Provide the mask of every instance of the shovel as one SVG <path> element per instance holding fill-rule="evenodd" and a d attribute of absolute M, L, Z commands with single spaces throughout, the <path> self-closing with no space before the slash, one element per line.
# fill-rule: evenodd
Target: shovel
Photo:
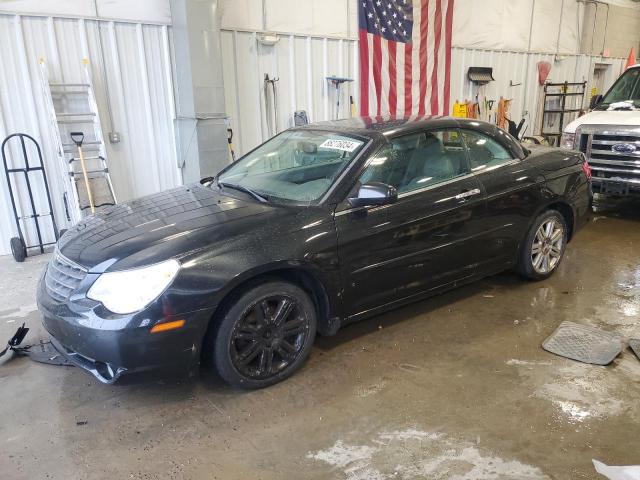
<path fill-rule="evenodd" d="M 81 167 L 86 188 L 91 211 L 92 214 L 95 213 L 95 208 L 93 198 L 86 167 L 82 149 L 82 145 L 84 138 L 84 132 L 70 132 L 70 136 L 72 140 L 77 146 L 80 159 Z"/>

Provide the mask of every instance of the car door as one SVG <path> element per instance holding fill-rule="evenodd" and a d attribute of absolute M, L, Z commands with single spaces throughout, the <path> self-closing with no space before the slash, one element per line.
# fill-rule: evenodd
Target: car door
<path fill-rule="evenodd" d="M 483 242 L 483 260 L 479 263 L 478 270 L 500 270 L 515 260 L 519 245 L 527 230 L 536 208 L 540 203 L 541 190 L 539 183 L 542 179 L 537 170 L 515 154 L 509 147 L 509 141 L 514 141 L 498 128 L 493 133 L 467 129 L 461 129 L 469 157 L 471 169 L 481 183 L 486 196 L 485 242 Z"/>
<path fill-rule="evenodd" d="M 432 131 L 422 131 L 394 139 L 370 158 L 349 196 L 356 196 L 360 185 L 371 182 L 379 182 L 394 186 L 398 191 L 398 202 L 389 205 L 352 209 L 346 201 L 337 207 L 335 214 L 339 256 L 345 288 L 344 299 L 350 316 L 362 314 L 381 306 L 428 291 L 473 275 L 474 265 L 478 260 L 476 242 L 483 227 L 481 222 L 484 211 L 484 200 L 478 180 L 471 174 L 460 133 L 455 129 Z"/>

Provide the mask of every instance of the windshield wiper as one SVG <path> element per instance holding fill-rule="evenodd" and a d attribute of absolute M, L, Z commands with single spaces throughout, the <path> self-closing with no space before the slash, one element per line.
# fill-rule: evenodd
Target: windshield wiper
<path fill-rule="evenodd" d="M 249 194 L 257 200 L 263 203 L 267 203 L 269 201 L 265 197 L 248 188 L 238 184 L 234 184 L 217 181 L 217 185 L 220 187 L 224 187 L 233 189 Z"/>

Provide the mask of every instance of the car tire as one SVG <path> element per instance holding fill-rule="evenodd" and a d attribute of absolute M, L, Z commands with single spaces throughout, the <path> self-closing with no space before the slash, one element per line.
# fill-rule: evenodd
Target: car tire
<path fill-rule="evenodd" d="M 17 237 L 10 238 L 10 245 L 12 254 L 16 262 L 24 262 L 27 256 L 27 250 L 25 245 L 21 238 Z"/>
<path fill-rule="evenodd" d="M 284 281 L 273 280 L 249 287 L 234 297 L 225 309 L 221 312 L 212 347 L 213 352 L 212 357 L 215 369 L 226 382 L 235 387 L 249 389 L 264 388 L 286 379 L 299 369 L 309 355 L 316 334 L 317 316 L 314 303 L 308 294 L 296 285 Z"/>
<path fill-rule="evenodd" d="M 518 262 L 516 269 L 520 275 L 528 279 L 537 281 L 549 278 L 558 268 L 563 258 L 568 238 L 568 228 L 564 218 L 557 210 L 547 210 L 537 217 L 531 226 L 521 246 Z"/>

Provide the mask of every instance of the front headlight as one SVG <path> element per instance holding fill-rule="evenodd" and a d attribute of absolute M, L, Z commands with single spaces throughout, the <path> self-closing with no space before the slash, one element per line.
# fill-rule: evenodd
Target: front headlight
<path fill-rule="evenodd" d="M 88 291 L 87 297 L 100 302 L 111 311 L 118 314 L 126 314 L 135 312 L 144 308 L 162 293 L 174 279 L 180 268 L 179 261 L 172 259 L 154 265 L 130 270 L 102 273 Z"/>
<path fill-rule="evenodd" d="M 575 137 L 576 137 L 575 133 L 563 133 L 561 137 L 560 147 L 562 148 L 569 149 L 574 149 L 575 145 Z"/>

